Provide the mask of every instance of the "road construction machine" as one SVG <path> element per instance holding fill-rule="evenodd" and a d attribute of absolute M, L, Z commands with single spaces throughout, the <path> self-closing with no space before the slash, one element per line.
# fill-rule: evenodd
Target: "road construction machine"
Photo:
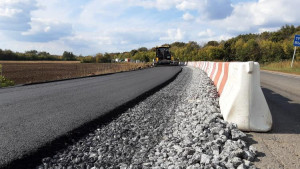
<path fill-rule="evenodd" d="M 171 54 L 170 49 L 169 51 L 170 47 L 171 46 L 159 46 L 161 47 L 156 47 L 156 57 L 154 61 L 154 65 L 178 65 L 179 61 L 175 59 L 174 58 Z"/>

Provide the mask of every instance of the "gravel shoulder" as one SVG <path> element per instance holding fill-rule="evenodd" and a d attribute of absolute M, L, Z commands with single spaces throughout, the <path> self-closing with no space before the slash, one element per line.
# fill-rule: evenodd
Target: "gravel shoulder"
<path fill-rule="evenodd" d="M 218 97 L 216 89 L 204 72 L 198 69 L 184 67 L 183 70 L 172 83 L 162 89 L 130 109 L 106 125 L 100 126 L 94 131 L 90 133 L 85 137 L 75 142 L 66 149 L 58 152 L 54 156 L 44 158 L 41 163 L 37 168 L 90 168 L 95 169 L 118 168 L 122 169 L 133 168 L 187 168 L 191 169 L 196 168 L 236 168 L 240 169 L 255 168 L 253 162 L 257 153 L 253 146 L 249 146 L 246 141 L 246 135 L 237 129 L 236 125 L 225 122 L 222 118 L 218 103 Z"/>

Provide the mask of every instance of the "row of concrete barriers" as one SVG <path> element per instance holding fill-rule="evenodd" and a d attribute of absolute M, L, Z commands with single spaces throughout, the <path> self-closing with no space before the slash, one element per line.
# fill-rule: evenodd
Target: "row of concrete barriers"
<path fill-rule="evenodd" d="M 185 65 L 194 67 L 199 68 L 207 73 L 208 77 L 212 80 L 217 89 L 220 96 L 219 102 L 222 115 L 223 115 L 224 120 L 237 124 L 238 128 L 244 131 L 248 131 L 265 132 L 270 130 L 272 126 L 272 117 L 267 103 L 260 86 L 260 65 L 256 62 L 212 62 L 201 61 L 197 62 L 192 62 L 184 63 Z"/>

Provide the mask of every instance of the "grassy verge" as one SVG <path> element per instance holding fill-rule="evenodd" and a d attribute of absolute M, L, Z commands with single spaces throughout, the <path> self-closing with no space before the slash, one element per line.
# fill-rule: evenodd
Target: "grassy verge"
<path fill-rule="evenodd" d="M 0 63 L 0 88 L 9 86 L 13 86 L 14 84 L 14 82 L 10 80 L 9 80 L 2 76 L 2 66 Z"/>
<path fill-rule="evenodd" d="M 300 62 L 295 61 L 293 65 L 293 68 L 291 68 L 291 61 L 284 61 L 280 62 L 277 62 L 269 63 L 261 65 L 261 69 L 264 70 L 276 71 L 281 72 L 287 73 L 300 75 Z"/>
<path fill-rule="evenodd" d="M 13 86 L 14 84 L 14 82 L 5 78 L 6 77 L 0 76 L 0 88 L 4 87 Z"/>

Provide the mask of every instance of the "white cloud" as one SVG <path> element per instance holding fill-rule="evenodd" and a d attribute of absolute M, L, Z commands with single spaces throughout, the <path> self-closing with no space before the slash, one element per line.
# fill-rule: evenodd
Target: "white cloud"
<path fill-rule="evenodd" d="M 256 25 L 264 25 L 281 22 L 281 23 L 285 23 L 297 22 L 297 20 L 299 24 L 299 12 L 300 1 L 290 1 L 288 2 L 284 0 L 275 0 L 277 1 L 271 0 L 260 0 L 259 2 L 252 6 L 252 10 L 251 11 L 254 16 L 255 16 L 255 20 L 254 20 Z"/>
<path fill-rule="evenodd" d="M 221 19 L 225 18 L 230 15 L 233 9 L 231 5 L 231 1 L 229 0 L 180 0 L 182 1 L 178 1 L 176 5 L 176 8 L 182 11 L 197 10 L 202 18 L 211 19 Z"/>
<path fill-rule="evenodd" d="M 159 10 L 168 10 L 172 8 L 175 8 L 179 10 L 184 11 L 197 10 L 203 18 L 214 19 L 221 19 L 226 17 L 230 15 L 233 9 L 231 5 L 231 1 L 229 0 L 151 0 L 131 0 L 131 2 L 135 2 L 132 4 L 142 6 L 146 8 L 155 8 Z"/>
<path fill-rule="evenodd" d="M 72 34 L 72 26 L 69 24 L 58 21 L 46 19 L 36 18 L 32 18 L 32 22 L 30 23 L 31 27 L 31 29 L 27 31 L 21 33 L 22 36 L 18 37 L 19 40 L 31 41 L 38 42 L 46 42 L 60 39 L 60 38 L 68 36 Z"/>
<path fill-rule="evenodd" d="M 228 31 L 233 32 L 252 32 L 254 31 L 259 32 L 259 29 L 269 29 L 273 30 L 285 24 L 300 24 L 300 21 L 297 16 L 298 7 L 300 6 L 300 1 L 291 1 L 287 3 L 285 0 L 260 0 L 256 2 L 239 3 L 233 6 L 234 10 L 231 16 L 222 21 L 214 22 L 215 25 L 220 25 Z"/>
<path fill-rule="evenodd" d="M 156 0 L 156 5 L 155 5 L 157 9 L 162 10 L 167 10 L 171 8 L 175 3 L 176 5 L 176 1 L 172 0 Z"/>
<path fill-rule="evenodd" d="M 2 49 L 9 49 L 15 51 L 23 52 L 31 50 L 45 51 L 50 53 L 55 54 L 61 55 L 64 51 L 73 51 L 72 47 L 67 45 L 62 41 L 58 41 L 44 42 L 43 43 L 39 42 L 32 42 L 20 41 L 8 39 L 4 40 L 6 41 L 0 41 L 0 45 Z"/>
<path fill-rule="evenodd" d="M 207 29 L 204 31 L 202 31 L 198 33 L 198 36 L 201 37 L 211 37 L 215 35 L 215 34 L 211 29 Z"/>
<path fill-rule="evenodd" d="M 187 21 L 190 21 L 194 19 L 194 16 L 187 12 L 187 14 L 186 12 L 183 16 L 183 19 Z"/>
<path fill-rule="evenodd" d="M 165 43 L 171 43 L 175 41 L 198 41 L 220 40 L 227 39 L 241 33 L 256 33 L 266 31 L 272 31 L 286 24 L 300 24 L 297 13 L 300 5 L 300 1 L 271 0 L 243 1 L 233 3 L 229 0 L 90 0 L 86 1 L 78 0 L 69 1 L 65 0 L 0 0 L 0 30 L 1 48 L 28 50 L 36 47 L 39 50 L 45 50 L 59 54 L 65 50 L 71 51 L 77 54 L 94 54 L 98 52 L 107 52 L 126 51 L 143 46 L 150 47 Z"/>
<path fill-rule="evenodd" d="M 185 33 L 184 31 L 183 31 L 179 28 L 175 29 L 168 29 L 167 32 L 167 36 L 159 38 L 161 39 L 159 40 L 170 41 L 180 41 L 184 39 Z"/>
<path fill-rule="evenodd" d="M 258 28 L 258 32 L 260 33 L 265 32 L 271 32 L 276 31 L 280 29 L 280 27 L 273 27 L 271 28 Z"/>
<path fill-rule="evenodd" d="M 29 28 L 29 23 L 31 18 L 30 16 L 30 12 L 36 9 L 36 1 L 34 0 L 1 0 L 0 3 L 0 30 L 9 30 L 16 31 L 25 30 Z"/>
<path fill-rule="evenodd" d="M 222 19 L 227 17 L 230 16 L 233 10 L 233 7 L 231 5 L 231 1 L 229 0 L 208 0 L 210 1 L 206 1 L 205 12 L 205 13 L 209 19 Z"/>
<path fill-rule="evenodd" d="M 12 17 L 17 14 L 22 12 L 22 10 L 20 9 L 16 9 L 4 8 L 0 8 L 0 16 L 5 17 Z"/>
<path fill-rule="evenodd" d="M 145 8 L 155 8 L 159 10 L 168 10 L 174 7 L 180 2 L 183 0 L 129 0 L 129 5 L 141 6 Z"/>
<path fill-rule="evenodd" d="M 215 38 L 215 40 L 219 41 L 223 40 L 227 40 L 233 37 L 232 35 L 224 34 L 225 35 L 221 35 Z"/>
<path fill-rule="evenodd" d="M 48 26 L 44 28 L 44 32 L 48 32 L 52 29 L 50 28 L 52 27 Z"/>
<path fill-rule="evenodd" d="M 180 2 L 176 4 L 176 8 L 183 11 L 189 10 L 193 10 L 198 9 L 202 6 L 204 6 L 204 1 L 202 0 L 184 0 L 180 1 Z"/>

